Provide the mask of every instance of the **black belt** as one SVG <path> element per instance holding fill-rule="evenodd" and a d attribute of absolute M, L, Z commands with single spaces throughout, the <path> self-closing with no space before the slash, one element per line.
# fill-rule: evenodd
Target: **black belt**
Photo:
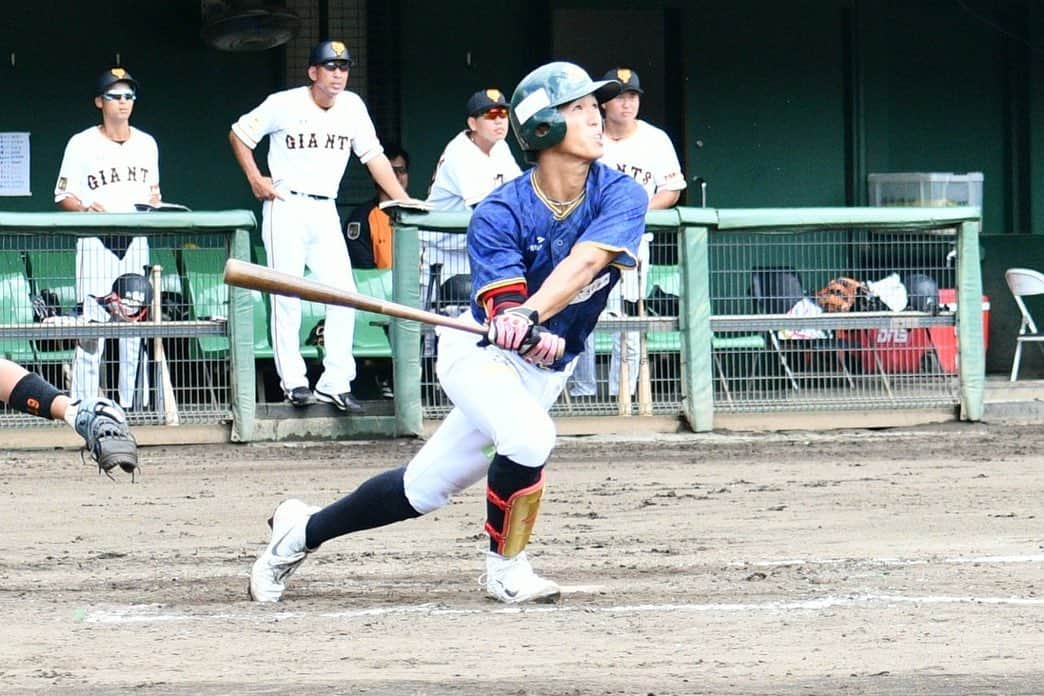
<path fill-rule="evenodd" d="M 290 193 L 294 195 L 301 196 L 316 200 L 332 200 L 331 197 L 312 194 L 299 192 L 291 190 L 290 189 Z"/>

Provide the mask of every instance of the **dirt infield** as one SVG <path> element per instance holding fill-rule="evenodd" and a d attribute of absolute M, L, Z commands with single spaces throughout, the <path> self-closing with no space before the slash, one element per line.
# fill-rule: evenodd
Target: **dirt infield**
<path fill-rule="evenodd" d="M 140 483 L 112 483 L 81 463 L 75 452 L 6 452 L 2 475 L 4 552 L 0 564 L 0 605 L 4 626 L 0 663 L 3 693 L 606 694 L 1040 693 L 1044 682 L 1044 562 L 1042 428 L 950 425 L 911 430 L 661 437 L 635 440 L 564 439 L 554 455 L 544 507 L 530 551 L 536 567 L 568 589 L 560 604 L 517 610 L 486 601 L 480 587 L 482 490 L 477 487 L 428 517 L 330 542 L 301 566 L 281 605 L 255 605 L 246 599 L 247 570 L 267 536 L 264 521 L 278 500 L 291 495 L 319 504 L 330 502 L 373 473 L 408 459 L 419 442 L 147 448 Z"/>

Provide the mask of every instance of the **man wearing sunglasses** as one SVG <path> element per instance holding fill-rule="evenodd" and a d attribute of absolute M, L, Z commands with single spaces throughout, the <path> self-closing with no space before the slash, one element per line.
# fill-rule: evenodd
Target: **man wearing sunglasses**
<path fill-rule="evenodd" d="M 102 122 L 72 136 L 66 146 L 54 193 L 54 201 L 61 210 L 118 213 L 135 212 L 137 204 L 160 205 L 160 194 L 157 144 L 152 136 L 129 124 L 138 93 L 138 83 L 125 68 L 116 66 L 104 71 L 96 85 L 94 103 L 101 113 Z M 109 293 L 116 278 L 126 273 L 140 274 L 149 263 L 148 238 L 116 235 L 78 239 L 76 255 L 76 289 L 78 301 L 84 302 L 89 295 L 99 297 Z M 101 363 L 105 340 L 99 339 L 90 352 L 79 346 L 75 349 L 71 392 L 74 399 L 88 399 L 98 396 Z M 119 401 L 125 407 L 132 406 L 137 378 L 141 338 L 119 338 L 120 369 L 119 378 Z M 142 404 L 148 406 L 148 371 L 143 369 Z"/>
<path fill-rule="evenodd" d="M 302 276 L 307 266 L 318 281 L 352 292 L 356 289 L 334 199 L 352 153 L 366 166 L 377 185 L 397 201 L 409 198 L 383 150 L 363 99 L 346 89 L 353 58 L 340 41 L 324 41 L 311 50 L 307 72 L 311 84 L 275 93 L 232 125 L 228 140 L 255 196 L 263 202 L 262 236 L 270 268 Z M 324 370 L 312 394 L 300 350 L 300 299 L 272 296 L 272 338 L 276 368 L 288 401 L 295 406 L 307 406 L 317 399 L 344 411 L 359 412 L 362 406 L 352 397 L 351 384 L 357 373 L 352 350 L 355 314 L 351 308 L 331 306 L 326 309 Z M 261 174 L 252 151 L 263 138 L 269 137 L 268 174 Z"/>
<path fill-rule="evenodd" d="M 427 201 L 435 211 L 465 211 L 473 208 L 498 186 L 520 175 L 521 171 L 505 140 L 508 133 L 508 103 L 499 89 L 485 89 L 472 94 L 465 106 L 465 128 L 447 144 L 436 165 Z M 422 231 L 420 237 L 422 255 L 421 298 L 427 298 L 438 289 L 440 284 L 457 275 L 470 273 L 464 234 Z"/>

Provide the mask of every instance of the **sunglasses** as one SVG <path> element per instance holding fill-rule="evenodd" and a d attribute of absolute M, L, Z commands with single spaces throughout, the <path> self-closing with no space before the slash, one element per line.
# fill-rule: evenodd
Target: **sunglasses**
<path fill-rule="evenodd" d="M 343 61 L 328 61 L 320 64 L 322 68 L 331 72 L 338 71 L 349 72 L 351 66 L 350 63 Z"/>
<path fill-rule="evenodd" d="M 508 109 L 501 107 L 496 107 L 488 110 L 482 114 L 482 118 L 489 120 L 494 120 L 500 118 L 508 118 Z"/>
<path fill-rule="evenodd" d="M 133 92 L 107 92 L 102 95 L 102 98 L 106 101 L 116 101 L 123 100 L 134 101 L 137 95 Z"/>

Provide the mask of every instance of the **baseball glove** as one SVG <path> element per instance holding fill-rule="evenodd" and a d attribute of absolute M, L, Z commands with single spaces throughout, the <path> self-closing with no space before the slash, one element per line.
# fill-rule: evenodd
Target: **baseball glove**
<path fill-rule="evenodd" d="M 69 406 L 76 409 L 75 429 L 84 439 L 86 444 L 81 453 L 88 452 L 99 467 L 99 473 L 105 473 L 109 478 L 115 480 L 111 472 L 118 467 L 126 473 L 130 474 L 132 483 L 139 468 L 136 442 L 129 430 L 123 409 L 110 399 L 98 398 L 75 402 Z"/>
<path fill-rule="evenodd" d="M 823 288 L 816 293 L 816 301 L 825 312 L 846 312 L 851 310 L 857 298 L 863 290 L 863 284 L 853 278 L 845 277 L 840 277 L 831 281 Z"/>

